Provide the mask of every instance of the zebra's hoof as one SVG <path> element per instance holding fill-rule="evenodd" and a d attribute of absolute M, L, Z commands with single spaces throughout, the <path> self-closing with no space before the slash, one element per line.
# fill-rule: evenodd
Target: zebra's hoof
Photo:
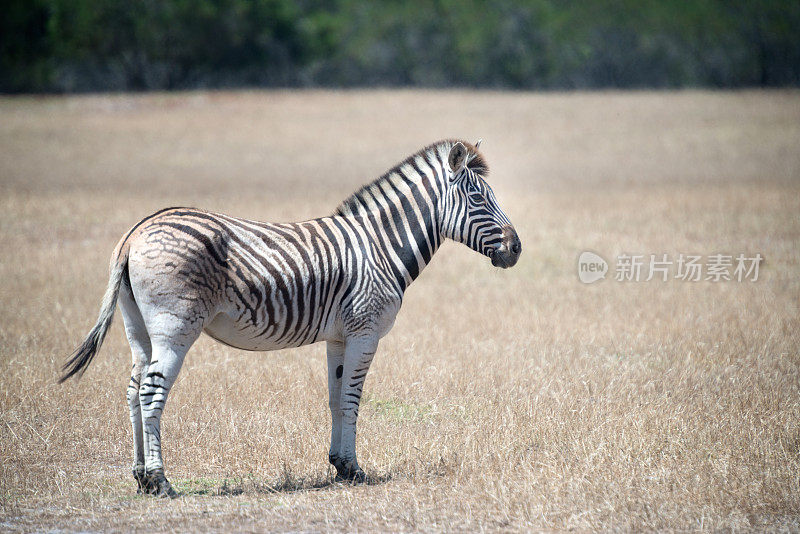
<path fill-rule="evenodd" d="M 146 477 L 145 470 L 144 466 L 135 466 L 132 471 L 134 477 L 137 483 L 137 494 L 144 494 L 148 493 L 146 483 Z"/>
<path fill-rule="evenodd" d="M 347 482 L 353 484 L 362 484 L 367 482 L 367 477 L 364 471 L 359 468 L 354 469 L 356 470 L 349 470 L 338 472 L 335 478 L 335 482 Z"/>
<path fill-rule="evenodd" d="M 179 497 L 178 493 L 174 490 L 164 474 L 163 469 L 157 469 L 146 474 L 145 481 L 145 493 L 161 498 L 169 498 L 173 499 Z"/>

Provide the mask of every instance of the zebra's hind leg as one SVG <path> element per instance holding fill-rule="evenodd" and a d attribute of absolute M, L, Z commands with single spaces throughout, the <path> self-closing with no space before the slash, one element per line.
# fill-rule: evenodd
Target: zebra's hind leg
<path fill-rule="evenodd" d="M 152 358 L 142 378 L 139 390 L 143 424 L 145 464 L 145 485 L 149 493 L 162 497 L 174 498 L 178 496 L 165 476 L 161 448 L 160 420 L 163 413 L 169 392 L 177 377 L 187 351 L 200 334 L 202 326 L 189 322 L 179 322 L 174 315 L 164 314 L 157 323 L 159 330 L 167 330 L 168 333 L 153 332 L 154 328 L 150 329 L 150 338 L 152 346 Z"/>
<path fill-rule="evenodd" d="M 127 284 L 122 283 L 118 300 L 123 318 L 126 335 L 131 348 L 132 358 L 132 365 L 130 381 L 127 387 L 127 397 L 133 434 L 133 449 L 134 459 L 132 472 L 137 484 L 137 493 L 147 493 L 148 489 L 145 484 L 145 461 L 143 437 L 142 416 L 139 395 L 139 389 L 143 372 L 149 363 L 151 355 L 151 342 L 140 311 Z"/>

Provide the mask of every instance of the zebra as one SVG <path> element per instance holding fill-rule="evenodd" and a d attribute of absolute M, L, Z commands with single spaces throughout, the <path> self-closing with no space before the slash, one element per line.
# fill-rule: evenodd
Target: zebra
<path fill-rule="evenodd" d="M 363 482 L 367 479 L 356 458 L 356 425 L 363 385 L 380 339 L 391 330 L 407 287 L 415 280 L 447 237 L 489 257 L 494 267 L 514 267 L 521 253 L 521 241 L 485 180 L 489 169 L 478 147 L 465 141 L 445 140 L 426 146 L 350 196 L 329 216 L 296 223 L 264 223 L 193 208 L 166 208 L 141 220 L 122 237 L 111 256 L 109 280 L 96 325 L 63 366 L 60 382 L 84 372 L 103 342 L 118 303 L 132 354 L 131 378 L 126 391 L 134 440 L 133 474 L 140 493 L 173 498 L 178 495 L 165 476 L 161 448 L 160 418 L 186 353 L 202 332 L 229 346 L 252 351 L 275 350 L 326 341 L 331 437 L 329 461 L 336 469 L 335 481 Z"/>

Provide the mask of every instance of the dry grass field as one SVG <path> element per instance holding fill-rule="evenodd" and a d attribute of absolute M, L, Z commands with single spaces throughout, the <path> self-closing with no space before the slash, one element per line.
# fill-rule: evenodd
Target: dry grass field
<path fill-rule="evenodd" d="M 0 99 L 0 531 L 274 531 L 779 530 L 800 528 L 800 92 L 526 93 L 377 91 L 204 93 Z M 519 232 L 525 250 L 517 267 L 503 272 L 461 245 L 448 243 L 408 292 L 395 327 L 382 342 L 366 383 L 358 434 L 359 461 L 373 480 L 362 486 L 338 485 L 327 462 L 329 423 L 324 345 L 270 353 L 246 353 L 202 337 L 189 354 L 162 420 L 167 474 L 183 496 L 175 502 L 138 497 L 131 474 L 131 438 L 125 394 L 130 358 L 119 315 L 100 353 L 82 380 L 56 385 L 57 369 L 94 323 L 107 279 L 108 259 L 118 238 L 139 219 L 163 206 L 191 205 L 261 220 L 299 220 L 329 213 L 347 194 L 420 147 L 444 137 L 482 138 L 496 195 Z M 765 258 L 756 282 L 614 281 L 614 259 L 621 254 L 761 254 Z M 577 278 L 577 256 L 584 250 L 596 251 L 612 264 L 607 279 L 587 286 Z"/>

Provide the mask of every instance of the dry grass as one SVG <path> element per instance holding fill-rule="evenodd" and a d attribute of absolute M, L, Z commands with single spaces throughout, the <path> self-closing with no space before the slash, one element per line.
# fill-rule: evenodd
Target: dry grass
<path fill-rule="evenodd" d="M 228 93 L 0 100 L 0 530 L 489 530 L 800 529 L 800 215 L 800 95 L 796 92 L 531 94 L 382 92 Z M 190 353 L 164 416 L 165 459 L 171 480 L 186 494 L 173 503 L 137 497 L 129 472 L 131 439 L 124 393 L 130 356 L 118 319 L 95 363 L 80 382 L 55 385 L 56 369 L 92 325 L 107 278 L 106 263 L 117 238 L 138 219 L 161 206 L 187 204 L 265 220 L 295 220 L 329 212 L 343 196 L 411 152 L 436 139 L 451 136 L 484 139 L 495 191 L 523 238 L 524 254 L 517 268 L 500 272 L 462 246 L 447 245 L 408 293 L 395 328 L 383 342 L 367 382 L 357 442 L 362 466 L 376 479 L 370 486 L 334 485 L 326 462 L 329 426 L 323 346 L 264 354 L 239 352 L 202 337 Z M 618 253 L 760 253 L 767 258 L 756 283 L 578 283 L 576 256 L 587 248 L 613 259 Z"/>

